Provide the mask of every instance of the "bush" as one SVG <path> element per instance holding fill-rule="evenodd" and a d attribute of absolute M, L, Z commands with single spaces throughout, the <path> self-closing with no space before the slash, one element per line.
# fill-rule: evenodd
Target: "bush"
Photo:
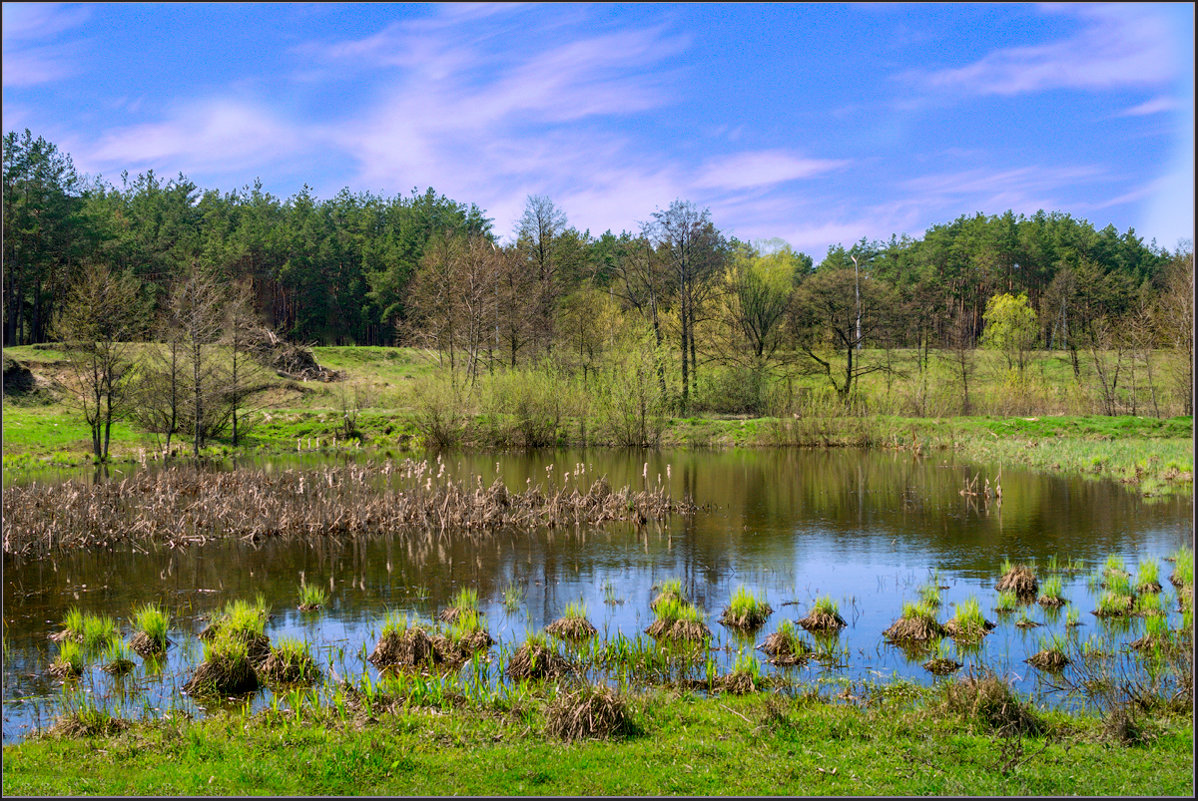
<path fill-rule="evenodd" d="M 412 402 L 415 413 L 415 427 L 428 447 L 440 449 L 452 447 L 460 443 L 467 431 L 469 411 L 468 397 L 464 388 L 440 373 L 420 377 L 413 388 L 414 396 Z"/>
<path fill-rule="evenodd" d="M 597 368 L 592 392 L 594 416 L 601 432 L 618 445 L 632 447 L 655 447 L 659 441 L 666 424 L 666 412 L 669 402 L 658 371 L 665 362 L 666 354 L 654 347 L 651 335 L 647 334 L 638 338 L 629 338 L 622 347 L 614 347 L 602 364 Z"/>

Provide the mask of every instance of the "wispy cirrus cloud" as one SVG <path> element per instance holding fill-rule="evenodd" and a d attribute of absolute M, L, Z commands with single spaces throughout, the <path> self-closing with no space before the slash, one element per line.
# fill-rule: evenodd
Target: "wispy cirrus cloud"
<path fill-rule="evenodd" d="M 809 159 L 781 150 L 759 151 L 737 153 L 711 160 L 703 167 L 694 183 L 695 187 L 706 187 L 736 190 L 765 187 L 818 175 L 842 168 L 850 164 L 849 160 L 835 159 Z"/>
<path fill-rule="evenodd" d="M 296 127 L 261 106 L 246 101 L 223 98 L 183 104 L 170 109 L 161 121 L 114 128 L 105 133 L 97 142 L 77 147 L 79 166 L 89 172 L 101 172 L 128 169 L 133 172 L 149 169 L 189 172 L 201 171 L 236 172 L 288 157 L 307 144 L 306 140 Z"/>
<path fill-rule="evenodd" d="M 996 213 L 1009 209 L 1022 213 L 1032 213 L 1042 208 L 1057 208 L 1062 206 L 1061 192 L 1080 183 L 1102 180 L 1104 169 L 1091 165 L 1048 167 L 1033 165 L 1008 169 L 994 168 L 979 168 L 955 172 L 926 175 L 902 182 L 901 188 L 908 193 L 909 200 L 929 208 L 950 207 Z"/>
<path fill-rule="evenodd" d="M 87 7 L 68 4 L 4 3 L 2 11 L 3 27 L 3 82 L 6 87 L 28 87 L 63 79 L 76 73 L 78 69 L 76 61 L 78 47 L 76 41 L 60 39 L 62 34 L 82 26 L 91 15 Z"/>
<path fill-rule="evenodd" d="M 1163 16 L 1145 13 L 1134 4 L 1061 4 L 1042 6 L 1044 13 L 1075 15 L 1085 26 L 1075 35 L 1046 44 L 998 49 L 967 66 L 931 71 L 909 71 L 902 76 L 914 83 L 931 89 L 955 89 L 980 95 L 1011 95 L 1062 88 L 1097 90 L 1162 84 L 1176 78 L 1179 59 L 1174 51 L 1172 26 Z"/>
<path fill-rule="evenodd" d="M 1121 111 L 1115 116 L 1122 117 L 1128 117 L 1145 116 L 1178 110 L 1184 107 L 1182 102 L 1174 98 L 1166 96 L 1160 96 Z"/>

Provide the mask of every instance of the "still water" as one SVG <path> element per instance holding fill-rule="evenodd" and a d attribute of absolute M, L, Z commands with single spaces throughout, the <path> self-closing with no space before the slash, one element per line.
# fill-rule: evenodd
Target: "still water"
<path fill-rule="evenodd" d="M 512 490 L 566 483 L 584 488 L 602 475 L 614 486 L 667 483 L 676 499 L 688 493 L 702 510 L 694 516 L 640 527 L 624 523 L 577 530 L 503 531 L 482 539 L 399 535 L 345 543 L 220 543 L 183 551 L 79 553 L 33 562 L 4 561 L 4 743 L 17 741 L 58 714 L 64 686 L 45 672 L 58 647 L 49 640 L 70 607 L 118 618 L 127 634 L 132 605 L 159 600 L 172 613 L 171 648 L 160 670 L 139 667 L 122 681 L 106 675 L 95 662 L 72 687 L 131 717 L 172 708 L 203 714 L 180 690 L 202 658 L 203 616 L 230 600 L 263 596 L 274 612 L 265 633 L 308 641 L 319 664 L 351 679 L 376 672 L 366 660 L 389 609 L 432 619 L 460 587 L 476 587 L 491 636 L 513 646 L 558 617 L 568 603 L 582 600 L 601 637 L 638 636 L 653 620 L 649 607 L 655 583 L 676 577 L 707 616 L 720 669 L 727 671 L 739 650 L 757 645 L 784 620 L 803 617 L 817 596 L 832 596 L 848 624 L 836 640 L 840 659 L 799 668 L 799 678 L 873 679 L 899 676 L 923 683 L 934 681 L 917 659 L 884 642 L 882 633 L 934 575 L 943 587 L 940 622 L 952 617 L 953 604 L 973 596 L 997 627 L 976 650 L 957 649 L 946 639 L 949 654 L 968 668 L 984 665 L 1006 675 L 1025 693 L 1041 689 L 1039 674 L 1023 662 L 1047 635 L 1065 632 L 1065 615 L 1030 606 L 1026 611 L 1042 627 L 1025 631 L 994 612 L 1001 561 L 1079 560 L 1087 572 L 1064 575 L 1064 595 L 1082 614 L 1081 636 L 1100 635 L 1123 643 L 1143 633 L 1141 620 L 1115 629 L 1090 615 L 1097 601 L 1086 579 L 1110 554 L 1121 555 L 1133 575 L 1140 561 L 1157 560 L 1173 625 L 1177 607 L 1164 557 L 1192 541 L 1192 496 L 1146 500 L 1119 484 L 897 453 L 782 449 L 715 451 L 559 451 L 443 457 L 445 476 L 499 478 Z M 716 621 L 740 583 L 770 602 L 775 612 L 755 637 L 745 641 Z M 330 603 L 316 614 L 295 611 L 301 578 L 329 589 Z M 272 470 L 326 464 L 333 457 L 260 460 L 254 465 Z M 1001 501 L 961 494 L 973 479 L 1001 485 Z M 514 610 L 504 607 L 504 589 L 514 585 L 523 590 L 523 602 Z M 38 480 L 92 480 L 67 474 Z M 269 701 L 269 690 L 252 700 L 257 707 Z"/>

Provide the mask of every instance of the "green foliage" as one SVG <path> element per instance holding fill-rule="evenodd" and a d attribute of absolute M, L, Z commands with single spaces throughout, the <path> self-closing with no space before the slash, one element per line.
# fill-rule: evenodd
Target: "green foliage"
<path fill-rule="evenodd" d="M 811 610 L 813 614 L 822 614 L 833 617 L 839 617 L 839 608 L 837 602 L 829 596 L 821 596 L 815 600 Z M 926 608 L 931 608 L 934 604 L 927 604 L 925 599 L 923 603 Z"/>
<path fill-rule="evenodd" d="M 133 626 L 137 631 L 145 633 L 151 640 L 162 645 L 166 643 L 170 620 L 170 616 L 168 612 L 157 604 L 147 603 L 133 607 Z"/>
<path fill-rule="evenodd" d="M 119 638 L 118 626 L 113 618 L 107 615 L 92 615 L 88 614 L 83 616 L 82 629 L 82 643 L 85 648 L 91 650 L 102 650 L 108 647 L 110 642 Z"/>
<path fill-rule="evenodd" d="M 999 591 L 996 606 L 996 611 L 1004 613 L 1013 612 L 1019 605 L 1018 595 L 1012 590 Z"/>
<path fill-rule="evenodd" d="M 1041 597 L 1055 601 L 1064 601 L 1062 594 L 1063 586 L 1062 579 L 1058 576 L 1053 576 L 1046 578 L 1041 584 Z"/>
<path fill-rule="evenodd" d="M 324 606 L 327 601 L 328 594 L 320 585 L 310 585 L 302 581 L 299 590 L 300 606 L 307 609 L 315 609 Z"/>
<path fill-rule="evenodd" d="M 980 344 L 985 347 L 1003 351 L 1011 369 L 1018 369 L 1021 375 L 1027 364 L 1029 352 L 1035 343 L 1038 332 L 1035 312 L 1031 307 L 1026 293 L 1015 295 L 1001 293 L 989 298 L 983 318 L 985 325 Z"/>
<path fill-rule="evenodd" d="M 756 619 L 766 617 L 769 606 L 764 600 L 759 600 L 742 583 L 734 591 L 729 602 L 729 614 L 735 617 Z"/>

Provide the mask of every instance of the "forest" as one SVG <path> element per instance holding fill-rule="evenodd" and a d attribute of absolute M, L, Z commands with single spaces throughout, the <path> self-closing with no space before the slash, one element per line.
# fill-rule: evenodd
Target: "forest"
<path fill-rule="evenodd" d="M 935 353 L 968 386 L 971 354 L 979 346 L 1001 352 L 1013 375 L 1022 375 L 1035 350 L 1066 353 L 1076 377 L 1086 372 L 1102 385 L 1106 414 L 1126 410 L 1115 401 L 1120 372 L 1153 370 L 1153 353 L 1163 350 L 1192 365 L 1192 245 L 1170 252 L 1110 226 L 1101 229 L 1061 211 L 967 215 L 930 227 L 920 239 L 905 236 L 836 245 L 820 256 L 796 252 L 779 240 L 743 242 L 721 232 L 709 211 L 681 199 L 651 211 L 638 230 L 595 234 L 572 227 L 565 211 L 545 196 L 529 196 L 512 241 L 502 241 L 483 208 L 427 190 L 387 197 L 344 189 L 331 199 L 318 199 L 308 187 L 282 200 L 257 183 L 226 192 L 201 188 L 181 174 L 165 180 L 153 172 L 121 176 L 120 186 L 76 172 L 69 154 L 28 131 L 6 133 L 3 146 L 4 346 L 54 341 L 70 289 L 96 265 L 135 284 L 133 338 L 156 340 L 174 288 L 199 276 L 220 286 L 237 286 L 263 324 L 292 342 L 313 345 L 407 345 L 436 349 L 454 374 L 473 383 L 480 374 L 550 360 L 584 379 L 614 349 L 638 337 L 656 349 L 658 377 L 676 408 L 691 409 L 701 371 L 724 370 L 756 382 L 785 368 L 820 377 L 844 401 L 865 375 L 894 368 L 891 361 L 862 355 L 904 348 L 922 365 Z M 1172 381 L 1176 412 L 1192 413 L 1192 366 Z"/>

